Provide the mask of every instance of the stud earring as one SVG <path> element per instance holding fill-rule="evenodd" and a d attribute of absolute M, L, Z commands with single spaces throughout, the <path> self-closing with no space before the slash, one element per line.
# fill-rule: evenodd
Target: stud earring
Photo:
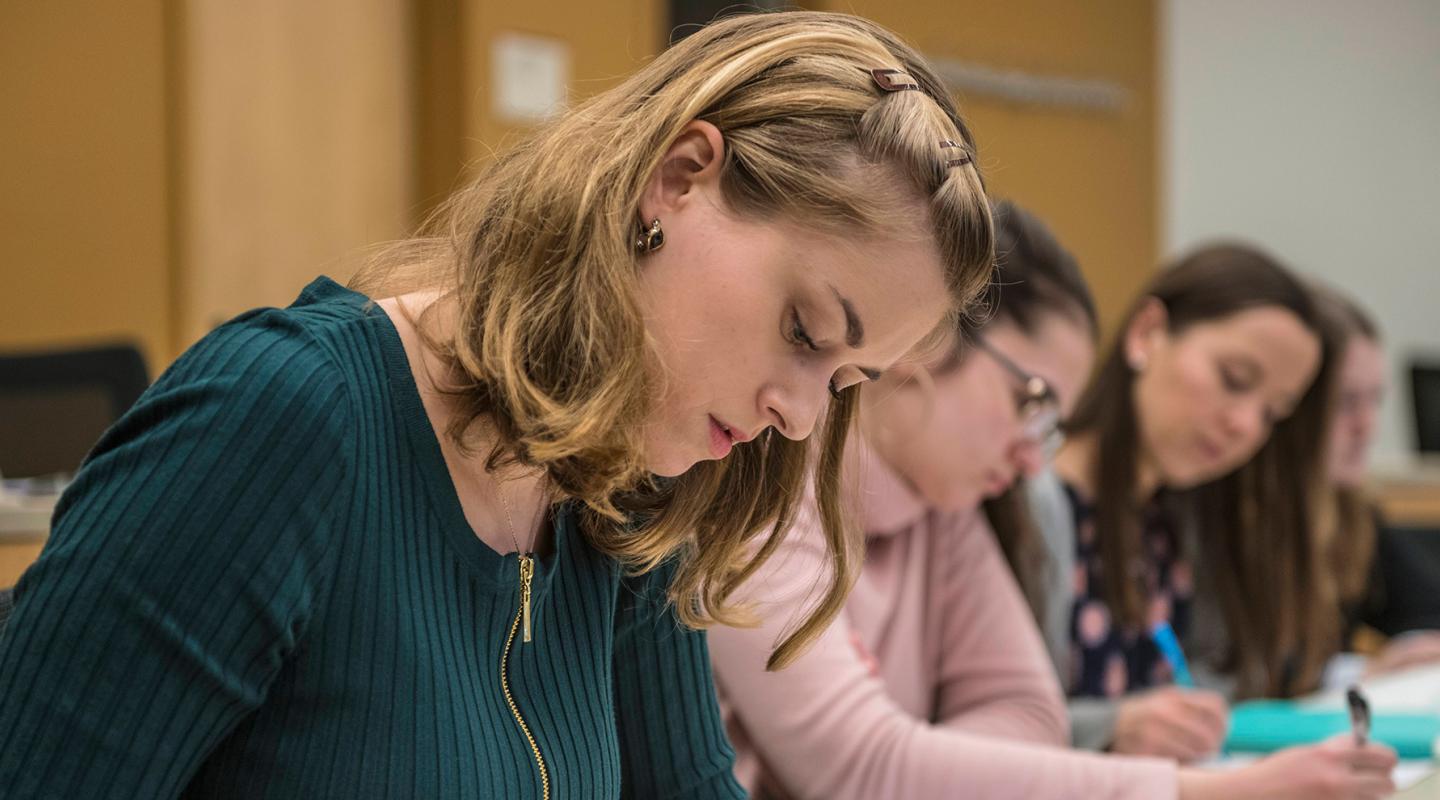
<path fill-rule="evenodd" d="M 663 247 L 665 239 L 660 220 L 655 217 L 647 231 L 642 224 L 640 232 L 635 241 L 635 247 L 638 253 L 642 255 L 652 253 Z"/>
<path fill-rule="evenodd" d="M 1128 359 L 1129 365 L 1134 372 L 1138 373 L 1144 371 L 1147 365 L 1147 359 L 1145 355 L 1141 354 L 1135 354 Z"/>

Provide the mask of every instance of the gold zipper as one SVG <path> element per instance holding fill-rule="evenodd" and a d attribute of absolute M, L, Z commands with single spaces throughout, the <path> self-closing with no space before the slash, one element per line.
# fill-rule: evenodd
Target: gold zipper
<path fill-rule="evenodd" d="M 502 655 L 500 674 L 503 693 L 514 718 L 528 742 L 535 759 L 539 771 L 542 784 L 542 800 L 550 800 L 550 786 L 547 766 L 536 741 L 528 725 L 521 714 L 510 690 L 508 678 L 508 659 L 517 629 L 521 627 L 523 619 L 523 642 L 531 642 L 531 618 L 530 614 L 531 594 L 531 585 L 534 567 L 532 558 L 525 554 L 519 554 L 521 601 L 520 606 L 510 628 Z"/>
<path fill-rule="evenodd" d="M 521 588 L 521 609 L 523 634 L 521 642 L 528 643 L 532 641 L 531 608 L 531 586 L 533 575 L 533 560 L 527 555 L 520 555 L 519 561 Z"/>

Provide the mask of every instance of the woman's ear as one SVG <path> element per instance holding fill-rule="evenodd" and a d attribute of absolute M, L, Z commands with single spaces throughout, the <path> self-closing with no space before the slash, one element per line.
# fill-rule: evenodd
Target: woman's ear
<path fill-rule="evenodd" d="M 640 208 L 641 220 L 648 225 L 652 219 L 664 219 L 695 199 L 697 189 L 709 185 L 718 185 L 721 168 L 724 160 L 724 141 L 721 132 L 714 124 L 701 120 L 695 120 L 685 126 L 666 151 L 660 163 L 650 177 L 642 193 Z"/>
<path fill-rule="evenodd" d="M 883 448 L 906 444 L 922 434 L 929 424 L 934 411 L 936 390 L 932 375 L 921 363 L 903 362 L 888 369 L 877 381 L 863 385 L 861 401 L 861 428 L 874 446 Z"/>
<path fill-rule="evenodd" d="M 1164 346 L 1168 339 L 1168 312 L 1163 302 L 1156 297 L 1147 297 L 1141 304 L 1137 312 L 1131 319 L 1125 330 L 1123 339 L 1124 353 L 1127 363 L 1134 372 L 1139 373 L 1144 371 L 1158 349 Z"/>

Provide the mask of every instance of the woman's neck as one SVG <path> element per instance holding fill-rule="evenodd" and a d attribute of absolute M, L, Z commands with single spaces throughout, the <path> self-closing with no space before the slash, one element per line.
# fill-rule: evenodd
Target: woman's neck
<path fill-rule="evenodd" d="M 1094 478 L 1094 463 L 1097 449 L 1095 436 L 1087 431 L 1068 435 L 1053 461 L 1053 469 L 1060 478 L 1086 497 L 1094 497 L 1096 490 Z"/>
<path fill-rule="evenodd" d="M 399 332 L 421 400 L 436 436 L 465 518 L 476 535 L 488 546 L 502 554 L 518 551 L 547 554 L 553 533 L 548 524 L 549 487 L 542 470 L 513 466 L 488 471 L 484 465 L 499 437 L 488 417 L 479 418 L 466 428 L 464 448 L 449 434 L 464 413 L 448 390 L 459 383 L 450 366 L 425 344 L 420 329 L 421 325 L 431 341 L 448 342 L 455 336 L 457 314 L 453 300 L 433 291 L 422 291 L 376 301 Z"/>
<path fill-rule="evenodd" d="M 1054 468 L 1057 475 L 1086 497 L 1095 498 L 1097 493 L 1096 478 L 1098 474 L 1099 442 L 1098 434 L 1092 431 L 1084 431 L 1070 435 L 1054 460 Z M 1133 498 L 1136 505 L 1144 505 L 1152 499 L 1162 486 L 1159 472 L 1152 460 L 1143 451 L 1137 453 L 1136 478 Z"/>
<path fill-rule="evenodd" d="M 1163 488 L 1163 483 L 1159 469 L 1152 459 L 1143 450 L 1136 454 L 1137 463 L 1136 468 L 1136 498 L 1137 504 L 1146 504 Z"/>

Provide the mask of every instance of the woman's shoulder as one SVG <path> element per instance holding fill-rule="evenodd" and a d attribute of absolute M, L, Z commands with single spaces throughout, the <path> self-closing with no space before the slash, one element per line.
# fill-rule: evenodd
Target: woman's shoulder
<path fill-rule="evenodd" d="M 339 456 L 355 418 L 357 376 L 379 373 L 374 367 L 364 368 L 363 360 L 373 357 L 360 348 L 344 346 L 336 338 L 337 326 L 347 325 L 333 298 L 350 300 L 338 286 L 317 281 L 291 307 L 253 310 L 224 323 L 200 339 L 170 365 L 98 443 L 89 460 L 114 450 L 155 440 L 182 439 L 189 446 L 229 449 L 255 439 L 261 429 L 273 432 L 272 446 L 326 447 Z M 357 303 L 350 316 L 360 313 Z"/>
<path fill-rule="evenodd" d="M 149 395 L 199 383 L 223 390 L 238 390 L 261 381 L 274 388 L 326 386 L 347 392 L 365 376 L 379 374 L 376 364 L 381 355 L 382 337 L 376 335 L 371 314 L 379 314 L 367 298 L 322 277 L 309 284 L 293 304 L 282 308 L 269 307 L 250 310 L 218 326 L 194 344 L 161 375 Z M 274 394 L 256 400 L 277 400 Z"/>
<path fill-rule="evenodd" d="M 269 357 L 278 367 L 297 360 L 296 366 L 327 367 L 344 371 L 363 370 L 373 364 L 385 339 L 380 328 L 388 319 L 368 298 L 322 276 L 308 284 L 289 306 L 257 308 L 241 314 L 218 327 L 191 349 L 223 349 L 247 346 L 257 355 Z"/>

